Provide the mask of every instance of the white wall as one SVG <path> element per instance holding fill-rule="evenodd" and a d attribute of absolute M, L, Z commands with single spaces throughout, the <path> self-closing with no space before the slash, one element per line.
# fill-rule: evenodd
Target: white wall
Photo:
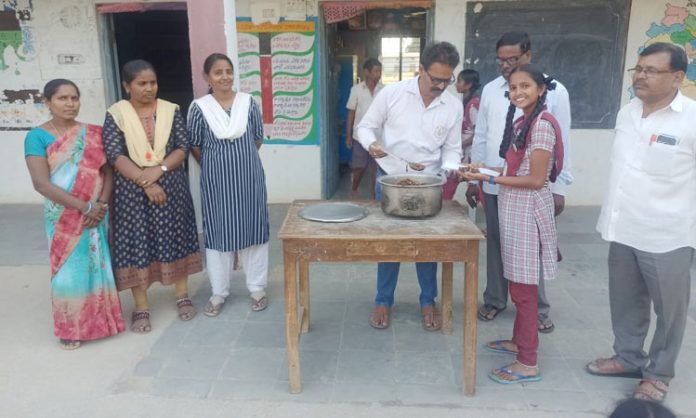
<path fill-rule="evenodd" d="M 53 0 L 49 2 L 34 2 L 34 19 L 32 23 L 39 55 L 31 65 L 38 66 L 40 77 L 30 79 L 40 89 L 46 81 L 55 77 L 69 77 L 78 83 L 83 91 L 82 109 L 80 119 L 87 122 L 101 123 L 105 109 L 102 73 L 94 7 L 95 0 Z M 266 172 L 270 202 L 283 202 L 298 198 L 319 198 L 321 193 L 321 159 L 319 146 L 266 145 L 260 149 Z M 608 156 L 611 150 L 613 130 L 576 130 L 571 134 L 573 169 L 575 184 L 568 189 L 567 205 L 594 205 L 600 203 L 608 168 Z M 42 199 L 32 189 L 23 158 L 23 140 L 25 132 L 0 131 L 5 161 L 0 166 L 0 203 L 19 203 L 38 202 Z M 667 4 L 684 7 L 688 0 L 633 0 L 627 48 L 626 69 L 635 65 L 638 48 L 648 40 L 646 32 L 652 22 L 659 22 L 662 18 Z M 464 45 L 466 1 L 457 0 L 438 0 L 435 7 L 435 39 L 451 41 L 463 55 Z M 73 66 L 60 65 L 56 61 L 57 53 L 77 53 L 84 56 L 85 64 Z M 77 9 L 77 20 L 70 20 L 70 29 L 58 21 L 68 11 L 74 12 L 73 6 Z M 237 15 L 248 15 L 250 0 L 236 0 Z M 622 105 L 628 101 L 627 91 L 631 79 L 624 77 Z M 309 0 L 308 10 L 318 14 L 317 2 Z M 4 56 L 12 58 L 7 50 Z"/>
<path fill-rule="evenodd" d="M 13 74 L 14 66 L 9 69 L 13 73 L 0 74 L 3 88 L 15 88 L 10 85 L 20 81 L 25 85 L 41 90 L 46 81 L 55 78 L 70 78 L 80 87 L 82 95 L 82 106 L 79 119 L 85 122 L 102 124 L 105 110 L 104 93 L 95 12 L 93 0 L 55 0 L 50 2 L 44 1 L 40 2 L 34 1 L 33 20 L 29 23 L 38 55 L 24 63 L 17 63 L 14 51 L 9 50 L 3 51 L 7 62 L 18 64 L 19 75 Z M 23 140 L 27 131 L 0 131 L 0 141 L 3 146 L 4 161 L 0 166 L 0 203 L 31 203 L 40 202 L 44 199 L 33 190 L 23 155 Z M 85 60 L 80 64 L 58 64 L 58 54 L 74 54 Z"/>
<path fill-rule="evenodd" d="M 265 169 L 269 203 L 283 203 L 298 199 L 319 199 L 321 195 L 321 161 L 320 148 L 316 146 L 265 145 L 259 150 Z"/>
<path fill-rule="evenodd" d="M 80 121 L 102 124 L 106 108 L 99 36 L 97 29 L 96 0 L 53 0 L 40 2 L 34 1 L 32 32 L 35 36 L 38 55 L 34 60 L 26 64 L 29 69 L 25 82 L 31 82 L 33 87 L 40 90 L 47 81 L 53 78 L 69 78 L 76 82 L 82 91 Z M 269 202 L 288 202 L 294 199 L 317 199 L 321 197 L 321 159 L 319 146 L 265 145 L 260 152 L 266 173 Z M 0 131 L 0 141 L 3 145 L 4 162 L 0 166 L 0 203 L 39 203 L 44 199 L 33 190 L 23 156 L 23 140 L 27 131 Z M 57 64 L 58 53 L 80 54 L 84 59 L 84 63 L 70 66 Z M 69 21 L 67 26 L 61 24 L 61 17 L 67 14 L 76 17 Z M 237 9 L 237 15 L 249 10 L 247 2 Z M 236 39 L 231 25 L 226 35 L 227 39 Z M 237 48 L 233 46 L 228 49 L 233 56 Z M 44 119 L 37 121 L 37 125 L 48 119 L 47 112 Z M 13 52 L 5 51 L 11 60 Z"/>

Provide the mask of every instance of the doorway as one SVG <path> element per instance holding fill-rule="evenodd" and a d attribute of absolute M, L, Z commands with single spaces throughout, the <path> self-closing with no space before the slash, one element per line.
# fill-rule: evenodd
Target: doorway
<path fill-rule="evenodd" d="M 418 7 L 407 7 L 399 9 L 376 8 L 364 11 L 361 15 L 335 23 L 327 24 L 327 31 L 335 34 L 327 46 L 329 53 L 323 55 L 329 69 L 334 69 L 339 72 L 339 76 L 328 78 L 332 84 L 326 87 L 335 93 L 337 99 L 330 115 L 323 113 L 323 117 L 335 120 L 330 126 L 334 126 L 334 130 L 329 130 L 324 140 L 332 144 L 330 148 L 336 155 L 327 156 L 324 169 L 338 173 L 335 189 L 327 193 L 327 197 L 338 199 L 348 199 L 351 192 L 351 171 L 350 164 L 352 151 L 346 146 L 346 107 L 351 87 L 362 81 L 363 75 L 362 67 L 367 58 L 377 58 L 382 64 L 382 83 L 387 84 L 414 78 L 417 74 L 421 50 L 431 38 L 432 24 L 432 10 Z M 358 191 L 358 199 L 370 199 L 371 175 L 365 172 Z"/>
<path fill-rule="evenodd" d="M 123 98 L 123 90 L 121 84 L 120 70 L 125 63 L 134 59 L 143 59 L 152 63 L 156 70 L 158 78 L 158 97 L 165 100 L 178 104 L 184 117 L 193 98 L 192 74 L 191 69 L 187 10 L 150 10 L 138 12 L 105 13 L 103 20 L 110 44 L 105 47 L 106 54 L 105 67 L 108 81 L 107 96 L 109 104 Z"/>

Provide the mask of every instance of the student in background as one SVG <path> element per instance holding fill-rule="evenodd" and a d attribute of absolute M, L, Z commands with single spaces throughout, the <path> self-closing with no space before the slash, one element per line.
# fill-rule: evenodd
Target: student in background
<path fill-rule="evenodd" d="M 365 172 L 369 169 L 371 177 L 370 193 L 372 198 L 375 199 L 376 164 L 374 160 L 359 142 L 353 138 L 353 134 L 376 95 L 385 86 L 380 82 L 382 71 L 382 65 L 376 58 L 368 58 L 363 65 L 363 81 L 352 87 L 346 106 L 348 110 L 346 126 L 346 147 L 352 149 L 351 166 L 352 172 L 351 199 L 355 199 L 358 194 L 358 189 Z"/>
<path fill-rule="evenodd" d="M 480 87 L 479 73 L 471 69 L 466 69 L 461 71 L 458 75 L 455 85 L 457 92 L 463 95 L 463 105 L 464 113 L 462 125 L 462 163 L 470 163 L 470 153 L 474 135 L 474 130 L 476 123 L 480 101 L 477 91 Z M 457 175 L 449 177 L 447 182 L 443 187 L 443 200 L 450 200 L 454 197 L 459 183 L 459 179 Z"/>

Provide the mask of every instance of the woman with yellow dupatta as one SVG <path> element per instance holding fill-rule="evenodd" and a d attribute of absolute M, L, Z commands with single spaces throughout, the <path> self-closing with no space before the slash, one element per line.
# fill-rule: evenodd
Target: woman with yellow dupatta
<path fill-rule="evenodd" d="M 189 151 L 185 124 L 177 105 L 157 98 L 157 78 L 153 66 L 145 60 L 134 60 L 125 64 L 122 71 L 123 87 L 129 98 L 118 102 L 109 108 L 104 123 L 104 143 L 108 161 L 115 168 L 112 210 L 112 256 L 118 290 L 131 289 L 135 300 L 131 331 L 147 334 L 151 329 L 147 290 L 153 282 L 160 282 L 164 285 L 174 284 L 178 317 L 186 322 L 195 316 L 196 311 L 188 295 L 187 276 L 203 270 L 192 202 L 187 174 L 182 165 Z"/>
<path fill-rule="evenodd" d="M 62 348 L 69 350 L 78 348 L 82 342 L 107 337 L 122 332 L 125 328 L 113 274 L 107 240 L 107 211 L 113 183 L 112 171 L 104 155 L 101 127 L 75 121 L 80 107 L 80 95 L 78 87 L 71 81 L 62 79 L 48 81 L 43 92 L 43 99 L 53 118 L 28 133 L 25 140 L 25 158 L 35 189 L 46 198 L 44 206 L 45 224 L 49 242 L 54 326 Z"/>

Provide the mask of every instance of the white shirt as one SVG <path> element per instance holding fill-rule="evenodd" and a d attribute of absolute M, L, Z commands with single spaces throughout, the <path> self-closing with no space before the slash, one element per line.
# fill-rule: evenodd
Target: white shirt
<path fill-rule="evenodd" d="M 463 113 L 461 102 L 452 94 L 446 91 L 432 101 L 426 109 L 418 87 L 419 77 L 409 80 L 403 81 L 386 86 L 374 99 L 369 109 L 357 127 L 357 139 L 366 150 L 374 141 L 379 141 L 386 153 L 408 161 L 425 165 L 425 172 L 439 172 L 442 165 L 458 165 L 462 159 L 461 132 Z M 405 163 L 396 168 L 392 165 L 388 168 L 383 165 L 388 157 L 375 159 L 388 174 L 407 171 Z M 379 129 L 383 129 L 382 138 L 378 138 Z"/>
<path fill-rule="evenodd" d="M 508 83 L 502 75 L 484 86 L 482 93 L 477 122 L 475 129 L 471 155 L 471 162 L 483 162 L 486 167 L 504 167 L 504 159 L 499 156 L 499 151 L 506 122 L 507 113 L 510 102 L 504 95 L 508 90 Z M 570 147 L 571 115 L 568 91 L 560 82 L 555 81 L 556 85 L 555 89 L 548 92 L 546 100 L 547 109 L 557 120 L 561 129 L 561 133 L 564 150 L 563 168 L 555 183 L 551 183 L 551 190 L 553 194 L 565 195 L 565 187 L 573 183 L 573 178 L 571 170 Z M 498 186 L 483 183 L 484 191 L 489 194 L 498 194 Z M 514 119 L 522 115 L 522 111 L 517 109 Z"/>
<path fill-rule="evenodd" d="M 353 124 L 353 132 L 355 132 L 358 124 L 362 119 L 377 93 L 384 87 L 384 84 L 378 82 L 374 89 L 374 94 L 370 92 L 370 90 L 364 81 L 363 81 L 351 88 L 349 97 L 346 105 L 346 109 L 355 111 L 355 116 Z"/>
<path fill-rule="evenodd" d="M 684 96 L 679 92 L 669 106 L 652 113 L 646 118 L 642 118 L 643 104 L 637 97 L 621 109 L 617 117 L 615 138 L 612 151 L 610 175 L 597 227 L 603 239 L 620 243 L 647 252 L 662 253 L 685 247 L 696 248 L 696 128 L 696 102 Z"/>

